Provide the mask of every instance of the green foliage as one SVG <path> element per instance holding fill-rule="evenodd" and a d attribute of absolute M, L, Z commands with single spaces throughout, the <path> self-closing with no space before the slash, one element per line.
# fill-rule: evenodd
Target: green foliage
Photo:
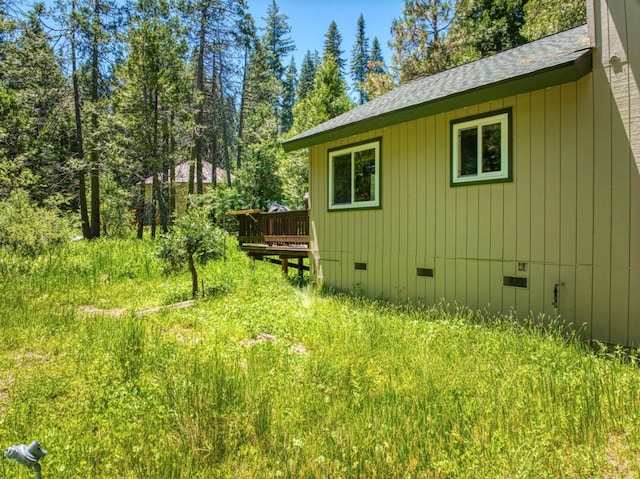
<path fill-rule="evenodd" d="M 365 33 L 365 22 L 362 13 L 357 22 L 356 39 L 352 49 L 351 63 L 350 67 L 351 77 L 354 81 L 359 98 L 359 103 L 362 104 L 367 101 L 367 92 L 362 87 L 364 81 L 369 70 L 370 62 L 370 55 L 368 43 L 368 39 Z"/>
<path fill-rule="evenodd" d="M 287 154 L 282 154 L 279 161 L 279 175 L 282 179 L 282 203 L 292 209 L 304 209 L 304 204 L 303 199 L 304 195 L 309 189 L 309 162 L 308 153 L 305 149 L 301 151 L 294 152 Z"/>
<path fill-rule="evenodd" d="M 636 355 L 604 348 L 594 353 L 555 323 L 492 317 L 443 305 L 439 307 L 395 306 L 352 296 L 329 294 L 293 287 L 275 266 L 258 262 L 251 268 L 248 258 L 231 248 L 227 262 L 209 263 L 201 272 L 208 283 L 225 285 L 224 293 L 189 308 L 147 312 L 175 295 L 175 285 L 161 274 L 153 254 L 156 245 L 149 241 L 98 240 L 61 245 L 36 261 L 28 273 L 13 272 L 0 276 L 0 315 L 4 325 L 0 341 L 0 434 L 8 445 L 36 437 L 50 453 L 41 462 L 44 475 L 52 477 L 240 477 L 346 477 L 551 478 L 636 477 L 640 472 L 637 456 L 640 446 L 640 374 Z M 29 477 L 29 471 L 14 463 L 5 462 L 7 476 Z"/>
<path fill-rule="evenodd" d="M 324 59 L 317 69 L 314 80 L 314 90 L 305 98 L 298 101 L 294 107 L 294 124 L 292 128 L 292 133 L 299 133 L 347 111 L 354 107 L 353 103 L 347 94 L 346 84 L 333 57 L 329 56 Z"/>
<path fill-rule="evenodd" d="M 56 245 L 69 240 L 72 234 L 72 226 L 69 220 L 61 215 L 55 208 L 40 207 L 34 204 L 30 199 L 27 192 L 23 190 L 14 190 L 8 198 L 0 202 L 0 247 L 21 256 L 34 257 L 47 251 Z"/>
<path fill-rule="evenodd" d="M 272 1 L 267 8 L 267 16 L 265 20 L 264 34 L 262 38 L 262 42 L 268 52 L 267 59 L 269 70 L 277 79 L 282 79 L 285 71 L 283 64 L 283 59 L 290 53 L 296 49 L 293 40 L 288 36 L 291 30 L 287 22 L 288 18 L 286 14 L 281 13 L 275 0 Z"/>
<path fill-rule="evenodd" d="M 464 0 L 456 6 L 456 16 L 452 35 L 457 38 L 473 51 L 477 53 L 477 57 L 483 57 L 509 49 L 525 43 L 521 30 L 525 21 L 524 9 L 527 0 Z M 561 2 L 555 2 L 556 8 L 561 8 Z"/>
<path fill-rule="evenodd" d="M 338 65 L 340 75 L 342 76 L 344 72 L 346 61 L 342 58 L 343 52 L 341 45 L 342 41 L 342 37 L 338 29 L 335 21 L 332 21 L 329 26 L 326 34 L 323 46 L 323 61 L 324 61 L 330 58 Z"/>
<path fill-rule="evenodd" d="M 282 109 L 280 116 L 280 122 L 281 124 L 280 129 L 283 134 L 290 130 L 293 123 L 293 113 L 292 109 L 295 102 L 296 82 L 297 72 L 293 58 L 287 69 L 283 84 Z"/>
<path fill-rule="evenodd" d="M 187 211 L 176 219 L 172 230 L 161 238 L 158 251 L 158 257 L 163 261 L 165 274 L 180 272 L 187 265 L 192 275 L 192 296 L 196 296 L 199 288 L 198 279 L 195 263 L 205 265 L 208 261 L 221 258 L 225 251 L 225 232 L 213 224 L 211 217 L 211 206 L 204 204 L 191 204 Z"/>
<path fill-rule="evenodd" d="M 533 41 L 542 37 L 584 24 L 587 20 L 586 15 L 586 2 L 583 0 L 567 0 L 560 2 L 556 2 L 552 0 L 528 0 L 524 7 L 525 22 L 522 31 L 522 35 L 529 41 Z"/>
<path fill-rule="evenodd" d="M 314 79 L 320 60 L 316 51 L 313 55 L 310 51 L 307 51 L 303 59 L 297 84 L 297 90 L 296 95 L 299 100 L 306 98 L 314 88 Z"/>
<path fill-rule="evenodd" d="M 558 2 L 543 0 L 462 0 L 454 2 L 446 0 L 405 0 L 402 18 L 394 20 L 392 25 L 393 67 L 402 83 L 512 48 L 532 40 L 581 24 L 586 20 L 585 1 Z M 388 83 L 385 79 L 372 77 L 372 81 Z"/>
<path fill-rule="evenodd" d="M 130 189 L 125 189 L 119 186 L 112 176 L 104 176 L 100 186 L 102 190 L 101 193 L 102 202 L 101 211 L 101 220 L 103 231 L 107 236 L 124 237 L 128 235 L 131 231 L 131 225 L 136 220 L 132 209 L 133 195 Z"/>
<path fill-rule="evenodd" d="M 455 13 L 451 1 L 441 0 L 406 0 L 404 4 L 403 15 L 400 19 L 394 19 L 391 29 L 393 39 L 391 43 L 393 47 L 393 64 L 398 73 L 400 83 L 404 83 L 425 75 L 436 73 L 446 68 L 449 63 L 449 50 L 446 40 L 446 34 Z"/>
<path fill-rule="evenodd" d="M 47 197 L 59 193 L 69 196 L 72 186 L 65 163 L 69 134 L 70 108 L 65 101 L 69 92 L 62 74 L 62 67 L 51 46 L 41 24 L 41 17 L 31 12 L 28 17 L 15 23 L 15 31 L 8 42 L 0 42 L 0 138 L 0 198 L 6 197 L 12 188 L 27 188 L 31 197 L 43 205 Z"/>
<path fill-rule="evenodd" d="M 240 209 L 258 208 L 265 210 L 269 208 L 273 202 L 281 202 L 282 192 L 282 181 L 278 174 L 278 159 L 282 151 L 277 134 L 277 119 L 268 103 L 263 103 L 254 106 L 251 114 L 247 119 L 246 146 L 243 150 L 243 168 L 237 172 L 236 188 L 237 188 Z"/>

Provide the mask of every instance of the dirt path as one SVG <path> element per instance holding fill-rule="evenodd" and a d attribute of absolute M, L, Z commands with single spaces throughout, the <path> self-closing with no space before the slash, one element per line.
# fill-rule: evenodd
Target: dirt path
<path fill-rule="evenodd" d="M 84 313 L 88 314 L 101 315 L 113 317 L 121 317 L 127 314 L 131 311 L 127 309 L 103 309 L 90 305 L 83 305 L 78 307 L 78 311 Z M 134 313 L 134 316 L 141 317 L 166 310 L 173 310 L 184 309 L 193 306 L 195 303 L 194 299 L 178 303 L 150 308 L 140 311 Z"/>

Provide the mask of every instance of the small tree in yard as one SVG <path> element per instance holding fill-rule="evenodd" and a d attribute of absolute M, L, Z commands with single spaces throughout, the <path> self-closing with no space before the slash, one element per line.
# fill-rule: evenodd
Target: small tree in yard
<path fill-rule="evenodd" d="M 192 279 L 192 294 L 195 299 L 198 292 L 198 274 L 196 268 L 196 263 L 205 264 L 210 260 L 218 259 L 224 255 L 224 241 L 225 231 L 213 225 L 211 218 L 211 207 L 207 205 L 191 205 L 187 211 L 176 219 L 172 231 L 163 236 L 159 248 L 158 255 L 164 264 L 164 270 L 166 274 L 180 272 L 187 263 Z"/>

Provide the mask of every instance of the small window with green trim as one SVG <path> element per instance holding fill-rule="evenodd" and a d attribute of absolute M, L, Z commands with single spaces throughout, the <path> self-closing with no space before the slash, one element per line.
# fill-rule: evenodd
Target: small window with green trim
<path fill-rule="evenodd" d="M 451 186 L 459 186 L 465 184 L 473 184 L 487 182 L 498 182 L 511 181 L 511 161 L 510 157 L 511 141 L 511 109 L 498 112 L 457 120 L 451 122 L 451 136 L 452 140 L 451 157 Z"/>
<path fill-rule="evenodd" d="M 380 141 L 374 141 L 335 150 L 329 152 L 329 210 L 360 208 L 371 208 L 380 207 Z"/>

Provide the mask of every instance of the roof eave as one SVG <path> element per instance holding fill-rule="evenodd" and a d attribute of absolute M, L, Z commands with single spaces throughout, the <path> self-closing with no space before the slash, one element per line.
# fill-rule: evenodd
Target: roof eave
<path fill-rule="evenodd" d="M 285 152 L 290 152 L 373 130 L 471 105 L 554 86 L 578 80 L 592 71 L 592 58 L 591 49 L 587 49 L 573 60 L 528 74 L 496 82 L 424 103 L 397 110 L 325 131 L 299 138 L 293 138 L 282 143 Z"/>

